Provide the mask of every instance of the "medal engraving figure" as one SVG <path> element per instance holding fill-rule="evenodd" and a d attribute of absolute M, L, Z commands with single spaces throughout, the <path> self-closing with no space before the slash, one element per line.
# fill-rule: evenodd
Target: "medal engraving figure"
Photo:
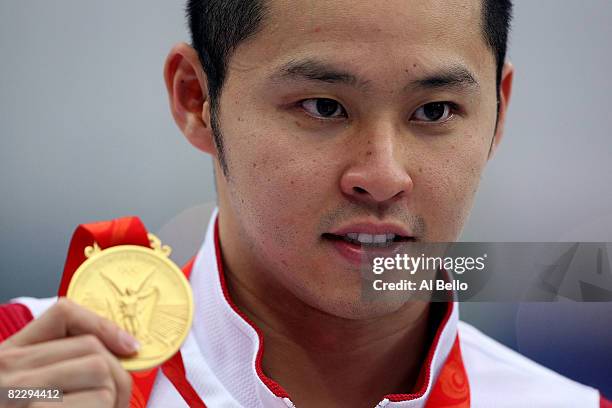
<path fill-rule="evenodd" d="M 168 257 L 172 250 L 167 246 L 162 246 L 158 238 L 149 233 L 151 248 L 134 245 L 121 245 L 102 250 L 95 244 L 85 249 L 86 260 L 76 271 L 68 288 L 67 297 L 87 308 L 112 321 L 135 337 L 142 344 L 138 354 L 131 358 L 121 360 L 122 365 L 128 370 L 134 371 L 150 369 L 161 364 L 175 354 L 188 334 L 192 322 L 193 312 L 193 303 L 191 289 L 188 282 L 180 269 Z"/>

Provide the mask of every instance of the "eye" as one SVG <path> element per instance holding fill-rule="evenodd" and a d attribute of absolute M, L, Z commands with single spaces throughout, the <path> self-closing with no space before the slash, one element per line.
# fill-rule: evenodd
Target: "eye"
<path fill-rule="evenodd" d="M 419 107 L 413 115 L 413 119 L 420 122 L 443 122 L 447 120 L 452 116 L 452 112 L 454 107 L 452 103 L 446 102 L 431 102 L 433 103 L 428 103 Z"/>
<path fill-rule="evenodd" d="M 332 119 L 346 116 L 346 111 L 340 103 L 332 99 L 324 98 L 313 98 L 311 99 L 307 99 L 300 102 L 300 106 L 310 115 L 316 118 L 328 118 Z"/>

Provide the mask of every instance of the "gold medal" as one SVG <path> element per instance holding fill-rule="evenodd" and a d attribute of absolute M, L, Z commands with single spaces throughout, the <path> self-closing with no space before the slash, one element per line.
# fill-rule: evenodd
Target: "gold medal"
<path fill-rule="evenodd" d="M 95 244 L 85 249 L 85 254 L 88 259 L 76 270 L 70 282 L 67 292 L 67 297 L 79 304 L 112 321 L 131 334 L 140 342 L 141 348 L 134 357 L 120 360 L 124 368 L 131 371 L 138 371 L 152 368 L 161 364 L 176 353 L 185 339 L 190 329 L 193 316 L 193 300 L 190 286 L 182 271 L 168 257 L 172 250 L 167 246 L 162 246 L 160 240 L 152 234 L 148 234 L 153 249 L 136 245 L 120 245 L 102 250 Z"/>

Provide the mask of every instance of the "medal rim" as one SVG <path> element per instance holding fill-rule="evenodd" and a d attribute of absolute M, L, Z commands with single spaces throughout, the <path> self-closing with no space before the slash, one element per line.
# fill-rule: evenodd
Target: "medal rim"
<path fill-rule="evenodd" d="M 90 311 L 92 310 L 73 299 L 76 283 L 86 270 L 103 257 L 110 256 L 118 252 L 135 251 L 143 253 L 162 261 L 176 275 L 186 291 L 189 310 L 187 323 L 185 333 L 178 338 L 177 347 L 172 347 L 169 352 L 161 357 L 145 363 L 141 360 L 138 360 L 138 354 L 130 358 L 119 358 L 119 361 L 124 368 L 129 371 L 143 371 L 152 369 L 161 365 L 168 360 L 178 352 L 189 334 L 193 320 L 194 307 L 192 290 L 188 280 L 179 266 L 167 256 L 149 247 L 127 244 L 129 245 L 119 245 L 102 249 L 85 260 L 75 271 L 71 279 L 66 293 L 66 297 L 71 300 Z M 115 325 L 119 326 L 118 323 L 111 320 Z"/>

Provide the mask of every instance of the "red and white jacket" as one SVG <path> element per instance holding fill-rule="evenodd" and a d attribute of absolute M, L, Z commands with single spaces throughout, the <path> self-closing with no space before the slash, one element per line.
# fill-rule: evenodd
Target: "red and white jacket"
<path fill-rule="evenodd" d="M 195 310 L 192 328 L 176 359 L 162 369 L 150 374 L 148 381 L 135 374 L 131 406 L 136 407 L 212 407 L 283 408 L 294 407 L 290 397 L 280 384 L 265 375 L 261 365 L 264 348 L 262 334 L 235 305 L 228 294 L 223 273 L 215 212 L 209 225 L 205 240 L 195 259 L 185 269 L 193 289 Z M 454 407 L 491 407 L 612 408 L 612 403 L 604 399 L 596 389 L 579 384 L 537 364 L 488 337 L 470 325 L 459 320 L 458 303 L 442 304 L 441 318 L 415 388 L 403 394 L 381 396 L 379 408 Z M 39 299 L 21 297 L 6 305 L 0 305 L 0 342 L 41 314 L 55 302 L 57 298 Z"/>

